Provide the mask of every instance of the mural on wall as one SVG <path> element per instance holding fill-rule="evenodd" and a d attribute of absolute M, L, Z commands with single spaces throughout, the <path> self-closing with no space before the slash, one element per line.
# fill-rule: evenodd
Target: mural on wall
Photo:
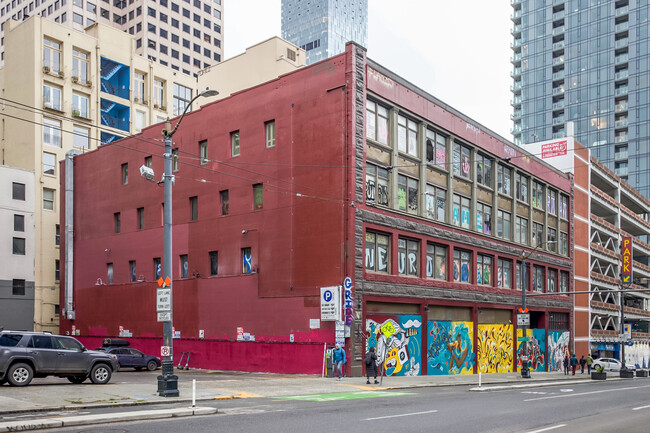
<path fill-rule="evenodd" d="M 570 355 L 568 349 L 569 345 L 569 331 L 550 331 L 548 334 L 548 371 L 554 371 L 563 372 L 563 360 L 566 353 Z"/>
<path fill-rule="evenodd" d="M 482 373 L 495 373 L 512 372 L 513 360 L 513 326 L 510 324 L 483 324 L 478 326 L 477 345 L 478 371 Z"/>
<path fill-rule="evenodd" d="M 545 371 L 545 353 L 546 349 L 545 336 L 545 329 L 526 329 L 526 335 L 529 339 L 527 343 L 526 352 L 529 369 L 533 371 Z M 522 335 L 522 329 L 517 329 L 517 371 L 521 371 L 523 350 L 523 341 L 518 340 Z"/>
<path fill-rule="evenodd" d="M 427 339 L 428 343 L 427 352 L 427 374 L 432 375 L 463 374 L 472 374 L 475 363 L 475 355 L 473 352 L 473 322 L 468 322 L 460 321 L 456 322 L 446 321 L 428 321 L 427 328 Z"/>
<path fill-rule="evenodd" d="M 376 347 L 377 359 L 377 364 L 383 367 L 386 376 L 415 376 L 420 375 L 422 350 L 422 339 L 421 332 L 422 324 L 420 315 L 384 315 L 366 319 L 367 344 L 366 351 L 371 347 Z"/>

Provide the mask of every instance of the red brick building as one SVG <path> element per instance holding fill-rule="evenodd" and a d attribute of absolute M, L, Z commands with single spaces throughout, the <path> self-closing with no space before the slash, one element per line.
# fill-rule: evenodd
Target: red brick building
<path fill-rule="evenodd" d="M 335 343 L 335 323 L 321 319 L 320 287 L 339 286 L 347 276 L 352 280 L 352 302 L 346 310 L 345 340 L 350 374 L 361 375 L 363 353 L 368 346 L 376 346 L 388 374 L 455 374 L 514 370 L 519 362 L 516 311 L 521 305 L 521 257 L 527 254 L 526 288 L 542 296 L 530 296 L 530 359 L 534 370 L 555 368 L 555 357 L 568 348 L 572 306 L 569 295 L 572 277 L 571 179 L 398 76 L 365 58 L 364 49 L 350 43 L 345 53 L 240 92 L 187 115 L 174 137 L 173 237 L 174 317 L 176 358 L 184 351 L 192 351 L 191 366 L 232 370 L 322 373 L 324 346 Z M 63 194 L 61 210 L 69 242 L 62 245 L 62 263 L 73 264 L 71 284 L 62 281 L 62 305 L 68 306 L 60 331 L 76 333 L 91 346 L 105 336 L 132 335 L 133 345 L 158 353 L 163 329 L 156 319 L 155 297 L 163 248 L 162 187 L 137 176 L 140 165 L 149 164 L 160 179 L 163 169 L 161 125 L 154 125 L 141 133 L 73 158 L 66 165 L 62 182 L 69 181 L 68 194 Z M 73 225 L 66 217 L 66 197 L 74 197 Z"/>

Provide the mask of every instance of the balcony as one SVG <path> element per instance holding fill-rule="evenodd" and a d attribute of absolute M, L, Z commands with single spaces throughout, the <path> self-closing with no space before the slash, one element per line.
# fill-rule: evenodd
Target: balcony
<path fill-rule="evenodd" d="M 624 69 L 615 74 L 615 81 L 624 80 L 628 78 L 629 74 L 628 70 L 626 69 Z"/>
<path fill-rule="evenodd" d="M 562 95 L 564 92 L 565 91 L 564 86 L 558 86 L 560 87 L 553 88 L 552 93 L 554 96 L 558 95 Z"/>
<path fill-rule="evenodd" d="M 521 53 L 515 53 L 511 59 L 511 63 L 517 63 L 521 62 L 521 61 L 522 56 Z"/>
<path fill-rule="evenodd" d="M 521 5 L 522 0 L 511 0 L 511 6 L 516 6 Z"/>
<path fill-rule="evenodd" d="M 521 67 L 517 67 L 512 70 L 514 71 L 511 71 L 510 75 L 512 78 L 519 77 L 521 74 Z"/>
<path fill-rule="evenodd" d="M 629 7 L 627 6 L 624 7 L 615 9 L 615 16 L 616 18 L 628 15 L 629 13 Z"/>
<path fill-rule="evenodd" d="M 514 26 L 513 27 L 511 30 L 511 34 L 516 37 L 521 34 L 522 28 L 523 27 L 519 24 L 518 24 Z"/>
<path fill-rule="evenodd" d="M 622 143 L 627 143 L 628 141 L 628 135 L 626 134 L 622 135 L 615 136 L 614 142 L 617 144 Z"/>
<path fill-rule="evenodd" d="M 521 48 L 521 39 L 515 39 L 510 45 L 511 49 Z"/>
<path fill-rule="evenodd" d="M 517 110 L 513 112 L 510 117 L 513 121 L 521 119 L 521 114 L 522 116 L 521 110 Z"/>
<path fill-rule="evenodd" d="M 620 65 L 628 62 L 628 59 L 629 57 L 627 53 L 626 54 L 622 54 L 615 57 L 615 65 Z"/>
<path fill-rule="evenodd" d="M 564 123 L 564 116 L 560 116 L 552 119 L 552 124 L 555 125 L 560 125 Z"/>
<path fill-rule="evenodd" d="M 620 129 L 629 127 L 628 126 L 628 122 L 627 118 L 622 118 L 624 119 L 616 120 L 615 123 L 615 129 Z"/>
<path fill-rule="evenodd" d="M 510 101 L 510 105 L 514 107 L 517 107 L 521 105 L 522 100 L 521 96 L 516 96 Z"/>
<path fill-rule="evenodd" d="M 511 92 L 516 93 L 520 93 L 522 88 L 522 86 L 521 81 L 516 81 L 510 88 Z"/>
<path fill-rule="evenodd" d="M 562 55 L 563 56 L 553 58 L 552 63 L 553 66 L 555 66 L 564 64 L 564 56 Z"/>
<path fill-rule="evenodd" d="M 510 130 L 511 134 L 520 134 L 521 132 L 521 125 L 516 125 Z"/>
<path fill-rule="evenodd" d="M 565 12 L 563 11 L 558 11 L 560 12 L 553 13 L 552 18 L 553 21 L 559 20 L 563 20 L 565 16 Z"/>
<path fill-rule="evenodd" d="M 511 20 L 517 22 L 519 22 L 521 19 L 522 14 L 521 10 L 516 10 L 511 16 Z"/>
<path fill-rule="evenodd" d="M 558 131 L 553 133 L 552 136 L 553 139 L 565 138 L 566 136 L 564 129 Z"/>
<path fill-rule="evenodd" d="M 623 39 L 616 40 L 615 43 L 615 49 L 619 49 L 624 48 L 628 46 L 629 40 L 628 38 L 621 38 Z"/>
<path fill-rule="evenodd" d="M 627 160 L 628 158 L 628 151 L 626 150 L 624 151 L 616 152 L 615 155 L 615 161 Z"/>
<path fill-rule="evenodd" d="M 564 100 L 553 103 L 552 108 L 552 110 L 563 110 L 565 105 Z"/>
<path fill-rule="evenodd" d="M 615 105 L 615 112 L 618 113 L 623 113 L 628 111 L 628 105 L 625 101 L 625 103 L 620 103 Z"/>
<path fill-rule="evenodd" d="M 622 86 L 620 87 L 615 89 L 615 95 L 616 97 L 623 96 L 628 94 L 628 86 Z"/>
<path fill-rule="evenodd" d="M 565 72 L 562 70 L 563 71 L 559 71 L 552 74 L 552 80 L 555 81 L 559 80 L 563 80 L 565 76 Z"/>
<path fill-rule="evenodd" d="M 557 36 L 563 34 L 564 34 L 565 28 L 564 26 L 559 26 L 561 27 L 557 27 L 552 30 L 552 36 Z"/>
<path fill-rule="evenodd" d="M 617 24 L 615 27 L 615 33 L 618 33 L 623 32 L 629 30 L 629 24 L 628 22 L 624 22 L 624 23 Z"/>
<path fill-rule="evenodd" d="M 561 41 L 557 42 L 552 45 L 552 49 L 553 51 L 560 50 L 565 48 L 565 41 Z"/>

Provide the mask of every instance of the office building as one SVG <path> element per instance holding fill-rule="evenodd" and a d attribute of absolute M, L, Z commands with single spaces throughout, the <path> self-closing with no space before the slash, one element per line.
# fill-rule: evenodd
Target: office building
<path fill-rule="evenodd" d="M 70 159 L 62 176 L 75 203 L 63 211 L 76 236 L 65 236 L 61 259 L 66 264 L 61 303 L 75 306 L 75 317 L 62 319 L 61 332 L 75 332 L 91 348 L 109 336 L 129 335 L 133 345 L 152 352 L 160 349 L 163 328 L 155 312 L 158 280 L 172 276 L 174 353 L 191 352 L 190 367 L 230 370 L 322 374 L 325 347 L 343 343 L 348 355 L 347 374 L 362 376 L 364 352 L 375 346 L 388 375 L 474 374 L 515 371 L 527 355 L 533 370 L 556 370 L 571 345 L 573 249 L 571 178 L 369 59 L 361 46 L 349 42 L 344 53 L 231 94 L 186 115 L 174 136 L 173 235 L 172 270 L 161 269 L 163 247 L 162 190 L 132 172 L 149 159 L 158 179 L 164 167 L 157 126 Z M 526 351 L 517 313 L 522 304 L 522 288 L 530 294 Z"/>
<path fill-rule="evenodd" d="M 353 41 L 362 46 L 366 47 L 368 35 L 368 0 L 282 0 L 281 8 L 282 32 L 282 38 L 297 45 L 306 51 L 308 65 L 344 52 L 347 41 Z"/>
<path fill-rule="evenodd" d="M 567 136 L 566 123 L 575 123 L 575 139 L 591 150 L 591 154 L 630 186 L 646 197 L 650 197 L 650 157 L 649 138 L 650 110 L 649 87 L 650 83 L 649 28 L 648 16 L 650 7 L 647 0 L 618 0 L 614 1 L 560 0 L 546 1 L 512 0 L 513 12 L 512 73 L 512 113 L 514 142 L 520 145 L 557 139 Z"/>
<path fill-rule="evenodd" d="M 0 0 L 0 19 L 3 23 L 10 19 L 21 21 L 37 15 L 72 29 L 82 31 L 87 27 L 97 23 L 102 23 L 132 35 L 135 40 L 135 53 L 163 65 L 186 74 L 196 75 L 198 71 L 221 60 L 223 55 L 223 6 L 221 0 L 125 0 L 99 1 L 95 0 Z M 2 45 L 0 55 L 3 65 L 5 51 Z M 4 23 L 0 31 L 0 38 L 5 34 Z"/>

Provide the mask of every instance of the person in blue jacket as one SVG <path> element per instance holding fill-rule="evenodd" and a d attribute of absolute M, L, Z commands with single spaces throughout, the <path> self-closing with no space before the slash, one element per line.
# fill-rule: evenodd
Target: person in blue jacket
<path fill-rule="evenodd" d="M 341 380 L 342 374 L 342 370 L 343 366 L 346 362 L 346 354 L 344 349 L 337 343 L 332 353 L 332 360 L 334 368 L 334 372 L 338 371 L 338 379 L 336 380 Z"/>

